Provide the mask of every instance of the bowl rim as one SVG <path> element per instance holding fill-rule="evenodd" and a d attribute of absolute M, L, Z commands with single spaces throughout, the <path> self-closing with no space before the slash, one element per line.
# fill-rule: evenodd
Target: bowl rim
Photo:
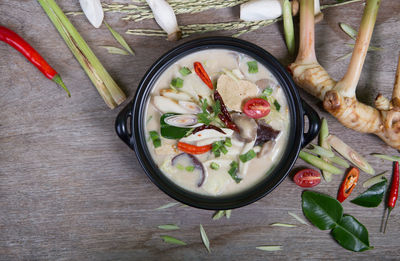
<path fill-rule="evenodd" d="M 227 37 L 207 37 L 193 40 L 182 44 L 165 53 L 151 66 L 142 79 L 138 87 L 132 103 L 132 115 L 131 124 L 133 148 L 140 164 L 144 170 L 146 174 L 155 185 L 165 193 L 176 200 L 188 205 L 198 208 L 213 210 L 231 209 L 241 207 L 252 203 L 262 198 L 274 190 L 287 176 L 295 163 L 302 144 L 304 125 L 304 112 L 299 94 L 291 77 L 278 60 L 265 50 L 249 42 L 235 38 Z M 187 190 L 174 183 L 162 173 L 154 162 L 148 150 L 143 127 L 147 99 L 153 88 L 154 84 L 162 73 L 172 64 L 184 56 L 197 51 L 207 49 L 227 49 L 242 52 L 254 58 L 265 66 L 276 78 L 285 92 L 290 111 L 291 119 L 288 144 L 279 162 L 267 176 L 258 183 L 243 191 L 225 196 L 211 196 L 194 193 Z"/>

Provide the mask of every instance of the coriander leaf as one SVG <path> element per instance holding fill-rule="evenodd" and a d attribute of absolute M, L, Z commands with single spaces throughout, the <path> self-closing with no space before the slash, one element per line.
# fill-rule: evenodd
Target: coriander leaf
<path fill-rule="evenodd" d="M 281 106 L 277 100 L 275 100 L 273 104 L 274 104 L 275 107 L 278 112 L 280 111 Z"/>

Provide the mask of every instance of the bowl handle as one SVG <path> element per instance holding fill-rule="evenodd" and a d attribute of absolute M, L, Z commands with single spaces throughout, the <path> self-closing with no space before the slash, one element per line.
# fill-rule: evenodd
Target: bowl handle
<path fill-rule="evenodd" d="M 130 103 L 122 110 L 121 110 L 116 119 L 115 124 L 115 128 L 118 135 L 120 139 L 126 143 L 131 149 L 133 149 L 131 125 L 127 125 L 131 122 L 132 118 L 132 103 Z"/>
<path fill-rule="evenodd" d="M 320 117 L 319 116 L 317 112 L 309 105 L 303 100 L 301 100 L 304 113 L 303 115 L 308 118 L 309 125 L 308 132 L 303 134 L 301 147 L 303 148 L 315 138 L 318 134 L 320 129 L 321 123 Z"/>

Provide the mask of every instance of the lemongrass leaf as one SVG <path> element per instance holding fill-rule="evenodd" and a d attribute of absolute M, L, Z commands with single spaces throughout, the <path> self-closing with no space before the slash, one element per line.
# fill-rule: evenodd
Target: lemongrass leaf
<path fill-rule="evenodd" d="M 308 224 L 305 220 L 301 218 L 296 214 L 292 212 L 289 211 L 288 214 L 294 218 L 298 221 L 303 224 L 308 225 Z"/>
<path fill-rule="evenodd" d="M 122 36 L 121 34 L 120 34 L 111 27 L 108 23 L 104 21 L 104 23 L 109 30 L 113 36 L 121 45 L 122 46 L 132 55 L 134 55 L 134 53 L 133 51 L 125 40 Z"/>
<path fill-rule="evenodd" d="M 167 224 L 163 225 L 159 225 L 158 227 L 159 229 L 168 230 L 176 230 L 180 229 L 179 226 L 178 226 L 174 224 Z"/>
<path fill-rule="evenodd" d="M 180 203 L 174 202 L 170 202 L 172 203 L 168 203 L 153 210 L 161 210 L 169 208 L 174 206 Z"/>
<path fill-rule="evenodd" d="M 107 53 L 114 54 L 125 55 L 129 55 L 129 54 L 126 50 L 119 48 L 111 46 L 100 46 L 100 47 L 104 48 L 109 52 Z"/>
<path fill-rule="evenodd" d="M 357 30 L 356 30 L 349 25 L 345 23 L 339 23 L 340 26 L 343 31 L 354 40 L 356 40 L 357 34 L 358 34 Z"/>
<path fill-rule="evenodd" d="M 202 225 L 200 223 L 200 232 L 202 240 L 209 253 L 211 253 L 210 244 L 209 240 L 205 231 Z"/>
<path fill-rule="evenodd" d="M 217 220 L 224 216 L 225 215 L 225 211 L 223 210 L 218 210 L 220 211 L 216 211 L 213 216 L 212 218 L 213 220 Z"/>
<path fill-rule="evenodd" d="M 350 52 L 336 59 L 336 61 L 340 61 L 345 59 L 352 55 L 352 52 Z"/>
<path fill-rule="evenodd" d="M 274 223 L 270 224 L 270 226 L 275 227 L 297 227 L 297 225 L 290 224 L 280 223 Z"/>
<path fill-rule="evenodd" d="M 172 244 L 182 245 L 186 245 L 187 244 L 183 241 L 173 237 L 166 235 L 162 235 L 160 236 L 164 241 L 164 242 Z"/>
<path fill-rule="evenodd" d="M 375 157 L 380 158 L 386 160 L 392 161 L 396 162 L 394 161 L 399 161 L 400 163 L 400 157 L 398 156 L 387 155 L 383 154 L 379 154 L 373 153 L 372 155 Z"/>
<path fill-rule="evenodd" d="M 282 246 L 276 245 L 266 245 L 264 246 L 260 246 L 256 247 L 256 249 L 264 251 L 279 251 L 283 250 Z"/>

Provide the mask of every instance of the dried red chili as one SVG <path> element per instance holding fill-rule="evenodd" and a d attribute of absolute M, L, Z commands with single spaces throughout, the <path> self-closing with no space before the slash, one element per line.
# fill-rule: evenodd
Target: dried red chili
<path fill-rule="evenodd" d="M 211 80 L 209 76 L 200 62 L 194 62 L 194 69 L 196 73 L 205 84 L 212 90 L 213 90 L 213 85 Z"/>
<path fill-rule="evenodd" d="M 212 125 L 203 125 L 201 126 L 200 126 L 194 129 L 192 133 L 193 134 L 194 134 L 200 131 L 207 129 L 213 129 L 220 132 L 224 134 L 226 134 L 222 129 L 216 126 Z"/>
<path fill-rule="evenodd" d="M 222 99 L 222 98 L 218 92 L 219 91 L 215 91 L 214 94 L 214 99 L 215 101 L 219 101 L 221 109 L 221 113 L 217 115 L 223 123 L 229 128 L 235 131 L 240 132 L 238 127 L 237 126 L 233 121 Z"/>
<path fill-rule="evenodd" d="M 63 82 L 60 76 L 44 59 L 34 48 L 21 37 L 17 34 L 11 30 L 3 26 L 0 26 L 0 40 L 8 44 L 17 50 L 22 54 L 35 66 L 49 79 L 53 81 L 59 85 L 67 92 L 68 96 L 71 96 L 69 91 Z"/>
<path fill-rule="evenodd" d="M 359 178 L 359 171 L 357 168 L 353 167 L 352 167 L 347 174 L 341 185 L 339 189 L 339 192 L 337 198 L 338 201 L 342 202 L 350 195 L 357 183 Z"/>
<path fill-rule="evenodd" d="M 388 200 L 388 212 L 386 220 L 384 227 L 384 233 L 385 233 L 387 225 L 388 220 L 391 212 L 395 206 L 398 197 L 399 187 L 399 162 L 396 161 L 394 167 L 393 173 L 390 190 Z"/>

